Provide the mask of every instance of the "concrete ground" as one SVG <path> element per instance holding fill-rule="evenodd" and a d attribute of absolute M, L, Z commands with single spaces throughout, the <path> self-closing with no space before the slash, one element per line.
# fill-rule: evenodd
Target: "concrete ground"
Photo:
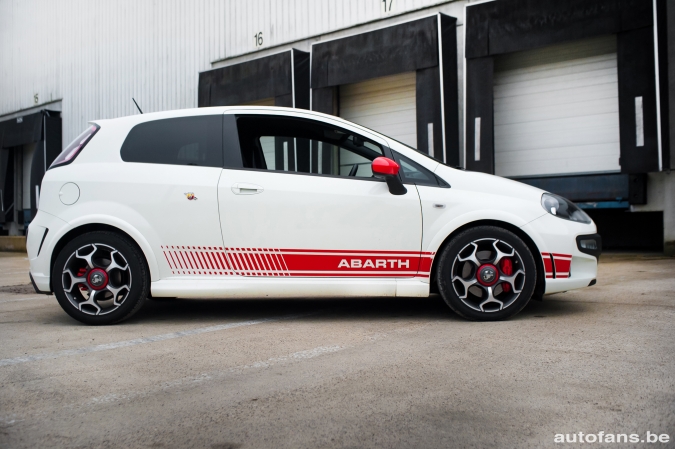
<path fill-rule="evenodd" d="M 138 314 L 124 324 L 106 327 L 86 327 L 66 316 L 53 297 L 37 296 L 28 284 L 25 254 L 0 254 L 0 447 L 251 448 L 343 448 L 560 447 L 553 442 L 556 434 L 588 433 L 639 434 L 642 439 L 647 432 L 670 435 L 670 443 L 619 445 L 675 447 L 675 259 L 656 256 L 603 255 L 596 287 L 555 295 L 531 304 L 513 320 L 493 323 L 467 322 L 453 315 L 438 296 L 426 299 L 338 300 L 150 300 Z M 593 447 L 616 447 L 597 443 Z"/>

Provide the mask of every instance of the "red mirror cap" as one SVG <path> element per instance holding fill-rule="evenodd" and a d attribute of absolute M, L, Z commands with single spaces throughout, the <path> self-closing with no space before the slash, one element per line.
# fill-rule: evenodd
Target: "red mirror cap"
<path fill-rule="evenodd" d="M 398 163 L 391 159 L 384 157 L 378 157 L 372 161 L 372 172 L 376 174 L 385 175 L 397 175 L 399 171 L 400 167 Z"/>

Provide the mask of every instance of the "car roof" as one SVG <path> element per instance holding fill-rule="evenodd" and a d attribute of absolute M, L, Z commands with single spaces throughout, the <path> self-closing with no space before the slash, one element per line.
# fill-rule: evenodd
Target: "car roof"
<path fill-rule="evenodd" d="M 419 152 L 402 144 L 383 134 L 355 123 L 336 116 L 306 109 L 270 106 L 238 106 L 223 106 L 195 108 L 172 110 L 132 115 L 118 118 L 101 120 L 94 120 L 90 122 L 105 126 L 109 124 L 114 127 L 121 126 L 127 130 L 138 124 L 155 120 L 183 117 L 224 114 L 229 113 L 239 113 L 244 112 L 316 119 L 359 132 L 376 139 L 408 157 L 423 165 L 432 171 L 438 166 L 438 162 Z"/>
<path fill-rule="evenodd" d="M 102 125 L 113 122 L 132 126 L 141 123 L 156 120 L 171 118 L 223 114 L 230 112 L 255 112 L 263 114 L 268 113 L 275 115 L 302 116 L 312 116 L 318 119 L 343 122 L 352 126 L 356 126 L 372 132 L 374 132 L 358 125 L 335 116 L 305 109 L 285 107 L 269 106 L 218 106 L 214 107 L 204 107 L 172 110 L 139 114 L 110 119 L 91 120 L 90 122 Z"/>

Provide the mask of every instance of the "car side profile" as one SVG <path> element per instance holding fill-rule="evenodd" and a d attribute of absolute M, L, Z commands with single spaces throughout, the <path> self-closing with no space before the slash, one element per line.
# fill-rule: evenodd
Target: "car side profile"
<path fill-rule="evenodd" d="M 62 308 L 72 317 L 86 324 L 109 324 L 124 320 L 137 311 L 148 297 L 212 298 L 363 297 L 425 297 L 437 291 L 453 311 L 471 320 L 503 320 L 516 314 L 534 297 L 594 285 L 601 242 L 593 220 L 568 200 L 512 180 L 455 169 L 386 136 L 337 117 L 299 109 L 264 107 L 213 107 L 155 113 L 95 121 L 53 161 L 42 182 L 38 211 L 29 228 L 27 240 L 31 279 L 37 292 L 54 293 Z"/>

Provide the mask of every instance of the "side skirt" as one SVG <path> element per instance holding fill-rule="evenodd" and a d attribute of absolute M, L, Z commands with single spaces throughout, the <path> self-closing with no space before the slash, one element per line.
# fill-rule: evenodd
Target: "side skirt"
<path fill-rule="evenodd" d="M 351 278 L 336 279 L 331 278 L 261 278 L 209 279 L 184 277 L 180 279 L 166 279 L 150 283 L 152 297 L 209 298 L 328 298 L 351 297 L 429 297 L 429 287 L 428 278 L 422 279 L 373 279 Z"/>

